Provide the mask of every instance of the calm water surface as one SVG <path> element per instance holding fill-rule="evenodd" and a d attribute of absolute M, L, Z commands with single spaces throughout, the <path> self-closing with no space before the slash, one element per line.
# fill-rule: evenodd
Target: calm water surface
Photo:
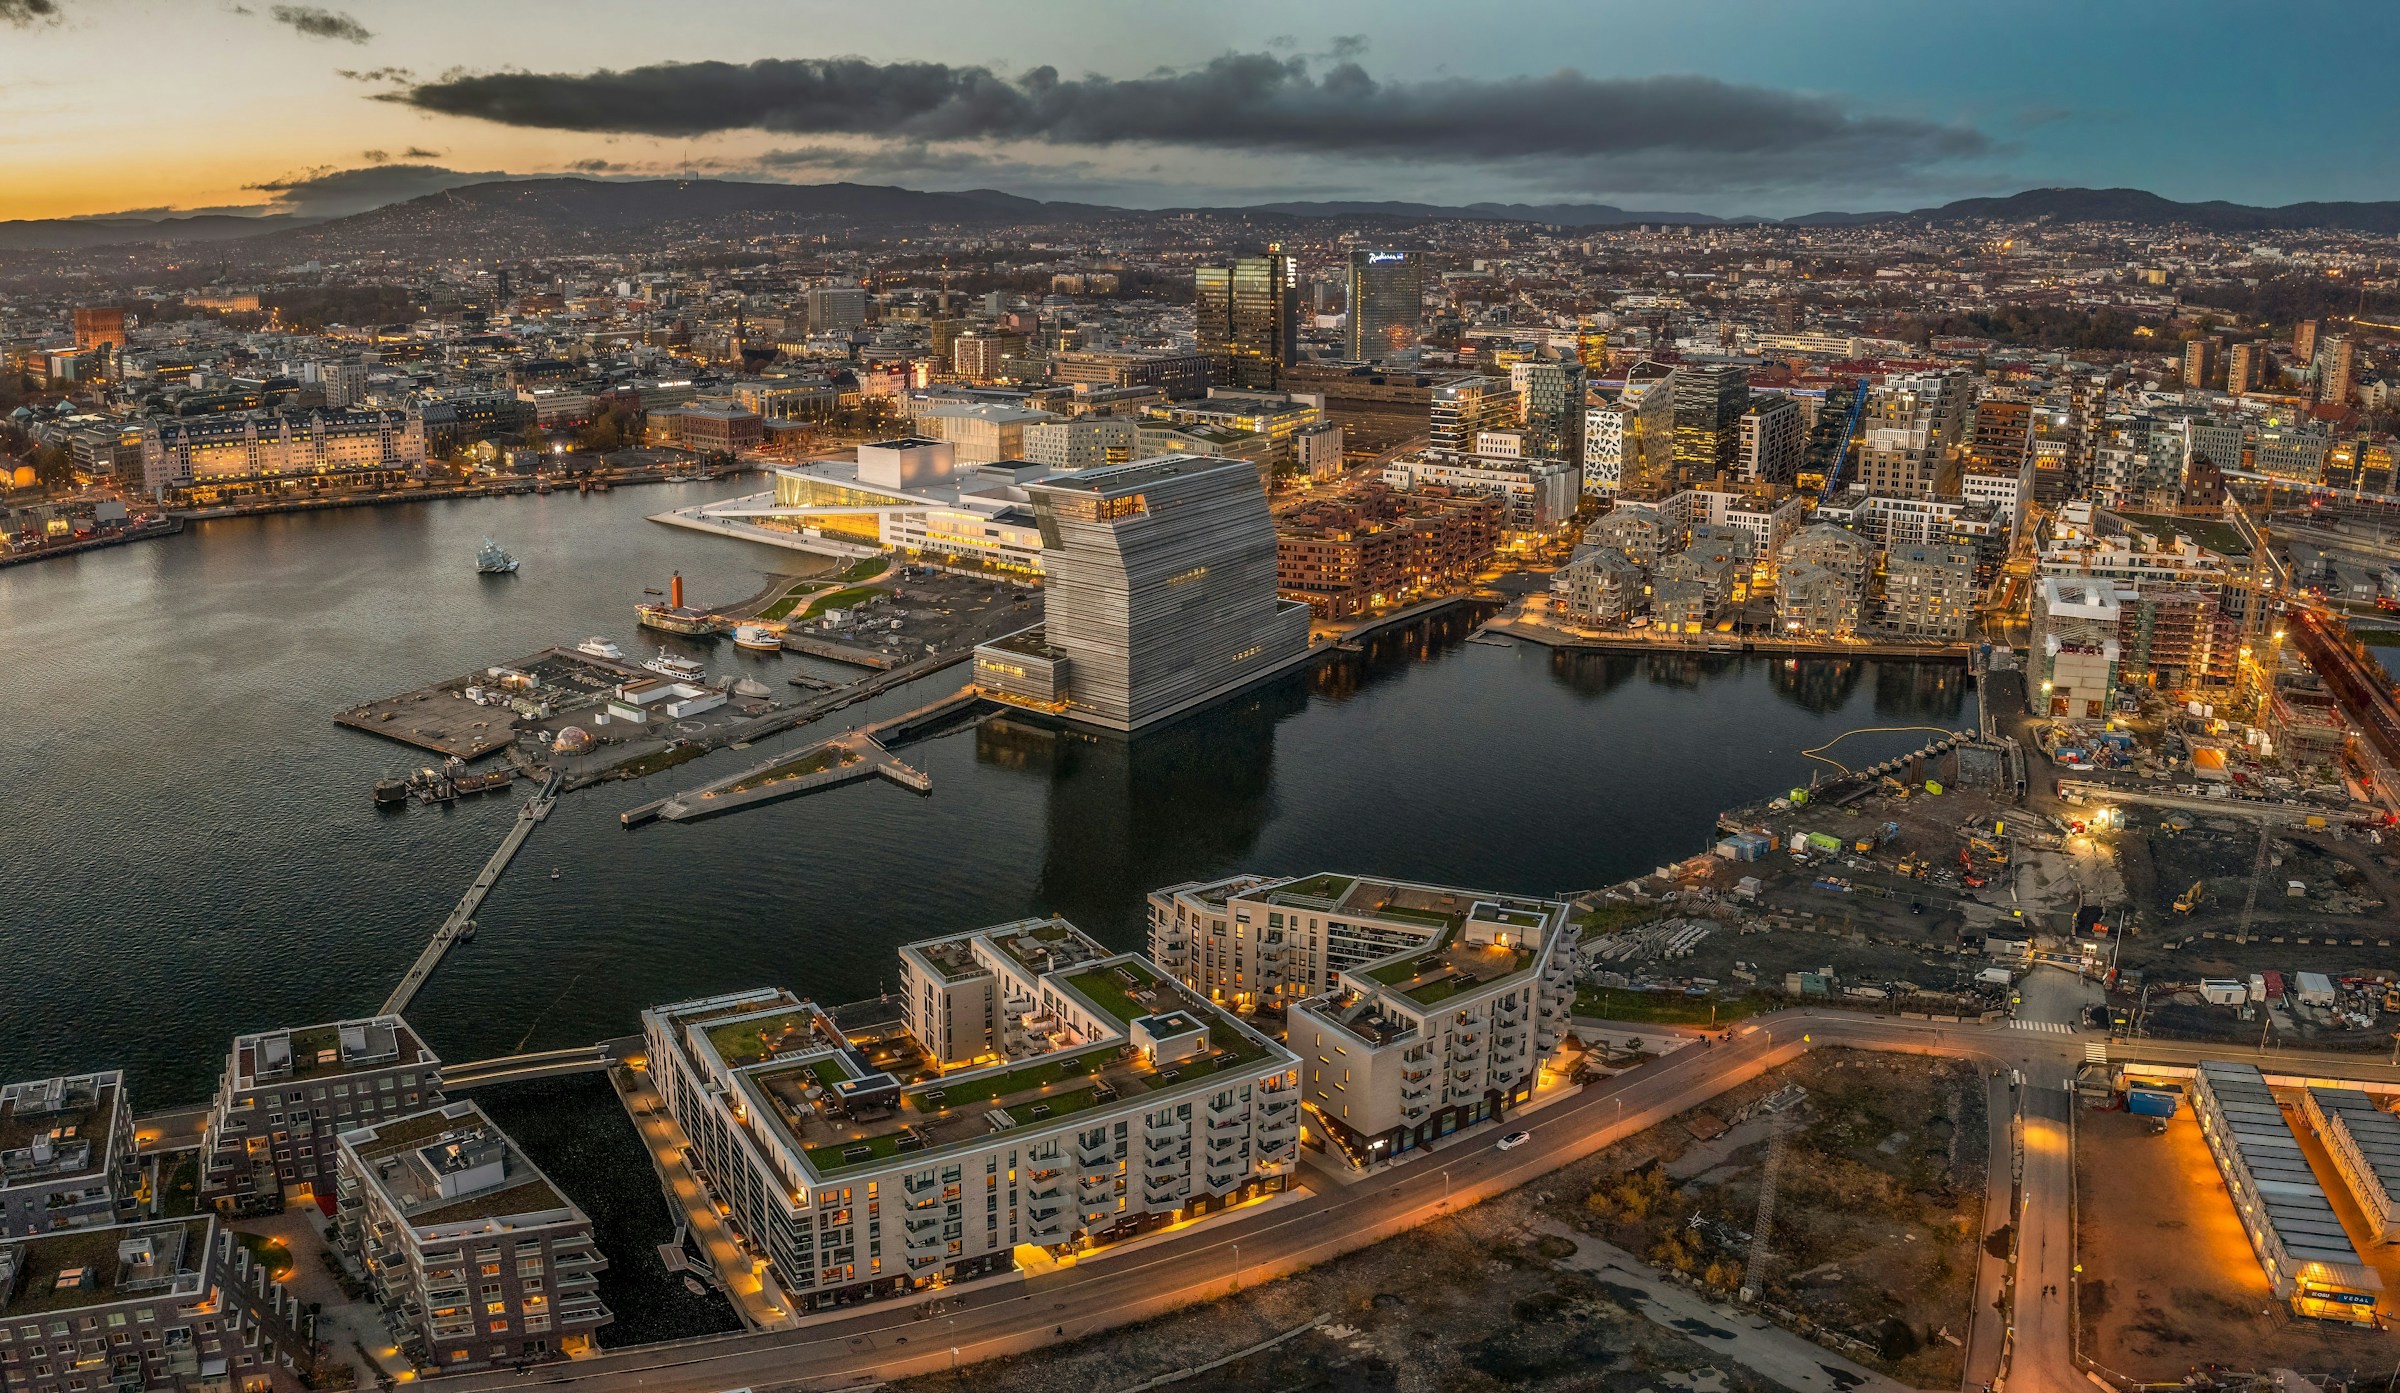
<path fill-rule="evenodd" d="M 934 778 L 930 798 L 872 782 L 698 824 L 622 829 L 619 811 L 670 790 L 660 779 L 570 794 L 484 905 L 477 942 L 453 952 L 409 1012 L 434 1046 L 454 1062 L 632 1032 L 642 1006 L 735 987 L 775 983 L 839 1002 L 891 983 L 897 942 L 1042 911 L 1064 913 L 1112 945 L 1141 945 L 1144 890 L 1225 872 L 1342 869 L 1544 894 L 1600 886 L 1706 847 L 1716 810 L 1807 779 L 1804 749 L 1858 726 L 1962 724 L 1968 685 L 1957 665 L 1573 655 L 1468 642 L 1455 616 L 1402 632 L 1131 742 L 996 717 L 912 747 L 906 756 Z M 0 744 L 0 1079 L 122 1064 L 144 1109 L 204 1098 L 233 1033 L 372 1011 L 505 831 L 516 797 L 386 813 L 370 805 L 369 784 L 425 760 L 416 751 L 331 724 L 342 706 L 600 633 L 639 653 L 630 607 L 679 567 L 699 601 L 734 600 L 809 557 L 649 524 L 644 515 L 753 487 L 726 482 L 211 522 L 178 538 L 0 571 L 0 703 L 13 737 Z M 682 650 L 766 678 L 843 670 L 717 644 Z M 949 689 L 959 670 L 842 716 L 846 722 L 907 709 Z M 470 561 L 486 533 L 524 560 L 515 578 L 478 578 Z M 1926 738 L 1894 732 L 1852 739 L 1837 753 L 1881 759 Z"/>

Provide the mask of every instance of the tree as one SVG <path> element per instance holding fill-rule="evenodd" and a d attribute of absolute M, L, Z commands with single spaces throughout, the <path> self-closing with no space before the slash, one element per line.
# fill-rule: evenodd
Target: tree
<path fill-rule="evenodd" d="M 42 486 L 53 489 L 72 488 L 74 481 L 72 457 L 65 449 L 55 444 L 45 444 L 35 450 L 29 459 Z"/>

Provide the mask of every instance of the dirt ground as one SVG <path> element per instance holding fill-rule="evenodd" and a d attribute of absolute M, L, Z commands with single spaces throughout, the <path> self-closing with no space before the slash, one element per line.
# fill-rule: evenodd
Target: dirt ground
<path fill-rule="evenodd" d="M 2078 1293 L 2084 1352 L 2103 1366 L 2140 1381 L 2173 1381 L 2206 1363 L 2253 1371 L 2286 1366 L 2313 1373 L 2387 1372 L 2400 1357 L 2400 1334 L 2303 1319 L 2273 1297 L 2196 1123 L 2186 1107 L 2161 1136 L 2151 1133 L 2150 1120 L 2119 1112 L 2079 1111 L 2076 1121 L 2077 1257 L 2085 1272 Z"/>
<path fill-rule="evenodd" d="M 1755 1277 L 1746 1271 L 1773 1129 L 1787 1126 L 1761 1309 L 1800 1333 L 1833 1332 L 1843 1353 L 1921 1387 L 1955 1387 L 1960 1379 L 1976 1269 L 1987 1133 L 1981 1078 L 1972 1064 L 1823 1049 L 1624 1143 L 1549 1185 L 1562 1218 L 1719 1293 L 1732 1293 Z M 1771 1112 L 1758 1105 L 1797 1084 L 1806 1101 Z"/>
<path fill-rule="evenodd" d="M 1620 1306 L 1594 1277 L 1557 1269 L 1526 1226 L 1535 1202 L 1521 1191 L 1295 1276 L 1168 1317 L 1036 1353 L 886 1385 L 897 1393 L 1054 1393 L 1061 1389 L 1112 1390 L 1222 1358 L 1325 1316 L 1318 1328 L 1198 1376 L 1181 1386 L 1218 1393 L 1393 1390 L 1397 1393 L 1492 1393 L 1502 1389 L 1551 1393 L 1771 1393 L 1774 1387 L 1735 1365 L 1718 1364 L 1686 1338 Z"/>

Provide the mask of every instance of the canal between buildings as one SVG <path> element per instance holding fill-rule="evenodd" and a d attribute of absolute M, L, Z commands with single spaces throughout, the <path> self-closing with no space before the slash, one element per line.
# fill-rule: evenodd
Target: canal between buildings
<path fill-rule="evenodd" d="M 566 797 L 481 909 L 477 941 L 453 952 L 409 1010 L 412 1023 L 452 1062 L 632 1033 L 645 1005 L 768 983 L 838 1003 L 895 985 L 898 942 L 1032 914 L 1060 912 L 1114 946 L 1142 946 L 1145 890 L 1231 872 L 1353 871 L 1539 895 L 1598 887 L 1706 848 L 1717 810 L 1807 781 L 1805 750 L 1854 727 L 1970 724 L 1968 677 L 1956 663 L 1577 654 L 1466 641 L 1470 617 L 1453 611 L 1128 742 L 993 716 L 903 752 L 934 779 L 930 798 L 873 782 L 689 825 L 622 829 L 618 812 L 720 768 L 726 754 L 638 783 L 604 785 Z M 416 751 L 332 724 L 336 709 L 599 633 L 643 655 L 631 607 L 680 568 L 696 601 L 726 603 L 815 562 L 796 553 L 649 524 L 644 515 L 759 487 L 731 481 L 215 521 L 173 538 L 0 571 L 0 740 L 1 978 L 0 1080 L 122 1065 L 139 1110 L 204 1100 L 234 1033 L 372 1012 L 496 844 L 528 788 L 443 809 L 377 810 L 370 784 L 428 760 Z M 678 650 L 776 685 L 793 672 L 856 676 L 810 659 L 742 654 L 725 641 Z M 842 726 L 913 708 L 964 680 L 960 667 L 833 718 Z M 1926 735 L 1888 732 L 1849 740 L 1837 753 L 1857 764 L 1915 748 Z M 487 533 L 523 561 L 515 577 L 478 577 L 471 561 Z M 824 724 L 769 744 L 820 739 Z"/>

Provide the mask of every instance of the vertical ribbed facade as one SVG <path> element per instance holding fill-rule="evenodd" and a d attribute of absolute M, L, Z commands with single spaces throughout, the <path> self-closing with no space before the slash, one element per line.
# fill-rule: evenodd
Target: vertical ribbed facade
<path fill-rule="evenodd" d="M 1045 642 L 1069 662 L 1068 710 L 1107 725 L 1128 729 L 1161 718 L 1279 667 L 1308 646 L 1308 608 L 1277 599 L 1277 538 L 1257 471 L 1248 462 L 1184 454 L 1094 470 L 1029 486 L 1043 535 L 1045 571 Z"/>

